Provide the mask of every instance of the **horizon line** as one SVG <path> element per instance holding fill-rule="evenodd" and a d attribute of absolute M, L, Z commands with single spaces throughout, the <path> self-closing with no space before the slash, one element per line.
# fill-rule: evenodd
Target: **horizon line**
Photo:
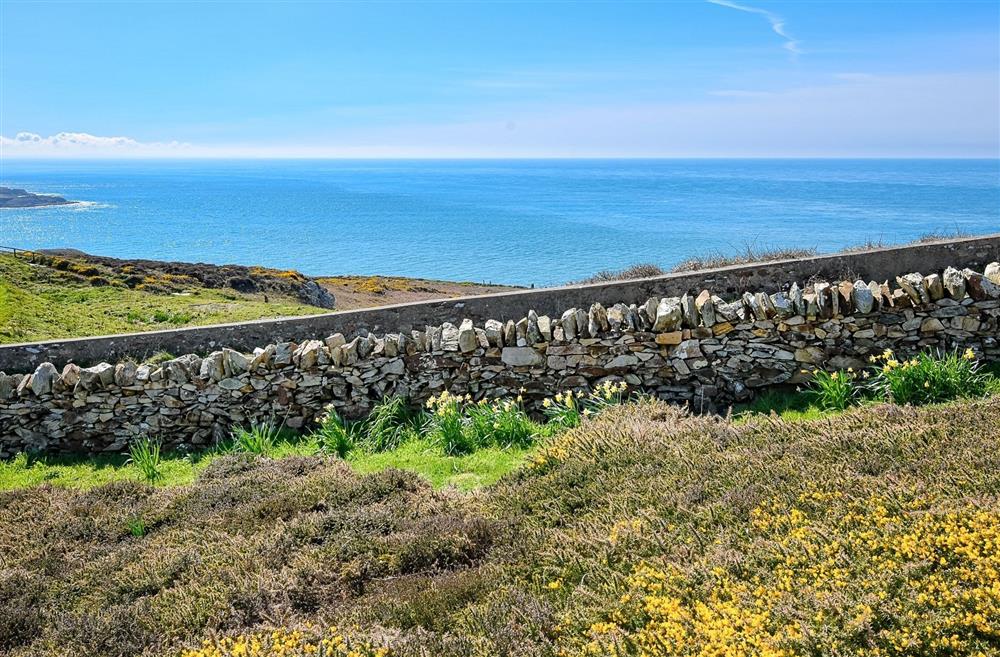
<path fill-rule="evenodd" d="M 528 160 L 538 161 L 599 160 L 850 160 L 1000 160 L 1000 151 L 992 155 L 960 155 L 952 154 L 930 155 L 904 155 L 896 154 L 874 155 L 624 155 L 456 155 L 448 156 L 422 155 L 418 156 L 398 155 L 217 155 L 206 154 L 196 155 L 90 155 L 68 156 L 24 155 L 10 156 L 0 154 L 0 162 L 35 161 L 59 162 L 106 161 L 184 161 L 219 160 L 236 161 L 271 160 L 308 161 L 312 160 L 363 161 L 505 161 Z"/>

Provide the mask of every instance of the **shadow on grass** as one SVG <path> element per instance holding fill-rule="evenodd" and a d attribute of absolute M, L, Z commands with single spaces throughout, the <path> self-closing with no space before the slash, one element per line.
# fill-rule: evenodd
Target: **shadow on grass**
<path fill-rule="evenodd" d="M 750 403 L 737 405 L 732 408 L 732 420 L 737 423 L 749 421 L 757 416 L 774 414 L 786 420 L 806 420 L 822 418 L 837 412 L 825 410 L 816 405 L 814 398 L 810 393 L 788 389 L 773 389 L 762 393 Z"/>
<path fill-rule="evenodd" d="M 56 485 L 87 488 L 121 480 L 145 481 L 139 469 L 130 462 L 130 454 L 124 453 L 89 455 L 85 454 L 46 454 L 34 452 L 21 454 L 12 459 L 0 462 L 0 490 L 22 488 L 45 483 Z M 200 471 L 217 458 L 240 451 L 235 441 L 231 439 L 200 450 L 163 452 L 159 466 L 163 476 L 155 485 L 164 486 L 192 483 Z M 261 455 L 276 458 L 297 455 L 311 455 L 320 452 L 320 446 L 315 437 L 282 430 L 277 441 Z"/>

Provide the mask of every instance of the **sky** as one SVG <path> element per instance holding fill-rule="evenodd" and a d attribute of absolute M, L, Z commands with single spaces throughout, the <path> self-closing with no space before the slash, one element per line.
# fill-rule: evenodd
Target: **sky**
<path fill-rule="evenodd" d="M 754 0 L 563 1 L 235 2 L 88 2 L 0 0 L 0 158 L 60 157 L 1000 157 L 1000 0 L 931 2 L 769 2 Z"/>

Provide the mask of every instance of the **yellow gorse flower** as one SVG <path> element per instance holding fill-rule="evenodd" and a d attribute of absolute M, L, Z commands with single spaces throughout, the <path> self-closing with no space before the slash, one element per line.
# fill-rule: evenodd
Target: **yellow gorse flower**
<path fill-rule="evenodd" d="M 565 654 L 602 655 L 615 654 L 614 645 L 630 645 L 643 657 L 804 657 L 811 654 L 838 654 L 862 657 L 903 657 L 909 655 L 951 654 L 978 657 L 1000 642 L 1000 514 L 973 508 L 943 512 L 931 511 L 929 499 L 852 499 L 837 491 L 806 490 L 793 505 L 780 498 L 759 505 L 750 512 L 750 539 L 766 551 L 755 558 L 770 566 L 751 576 L 743 567 L 713 568 L 694 576 L 669 563 L 640 563 L 635 567 L 626 591 L 606 616 L 567 639 L 577 646 Z"/>
<path fill-rule="evenodd" d="M 271 632 L 261 632 L 235 637 L 224 638 L 216 641 L 204 641 L 200 648 L 181 651 L 181 657 L 301 657 L 313 655 L 322 655 L 326 657 L 391 657 L 391 652 L 387 647 L 374 645 L 367 641 L 356 641 L 349 638 L 335 627 L 322 631 L 307 625 L 304 630 L 277 629 Z"/>

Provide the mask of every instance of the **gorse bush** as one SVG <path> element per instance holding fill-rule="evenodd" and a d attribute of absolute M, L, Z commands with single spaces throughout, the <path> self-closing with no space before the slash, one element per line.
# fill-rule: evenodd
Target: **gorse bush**
<path fill-rule="evenodd" d="M 668 657 L 691 655 L 794 655 L 843 653 L 860 656 L 970 654 L 990 644 L 1000 608 L 1000 599 L 990 590 L 999 583 L 1000 552 L 984 548 L 1000 540 L 1000 515 L 975 509 L 952 512 L 934 511 L 929 499 L 846 499 L 842 492 L 807 491 L 790 508 L 785 500 L 768 501 L 751 510 L 751 540 L 760 547 L 740 569 L 717 568 L 694 574 L 678 566 L 642 563 L 627 580 L 629 589 L 620 608 L 589 628 L 591 654 L 614 654 L 614 648 L 629 647 L 645 655 Z M 749 580 L 742 574 L 751 568 L 758 576 Z"/>
<path fill-rule="evenodd" d="M 355 641 L 335 626 L 324 630 L 308 624 L 303 629 L 291 629 L 281 628 L 275 631 L 250 633 L 237 637 L 227 637 L 217 640 L 206 640 L 200 648 L 183 651 L 179 657 L 389 657 L 389 649 L 378 647 L 367 641 Z"/>
<path fill-rule="evenodd" d="M 133 465 L 148 483 L 155 483 L 163 479 L 161 452 L 160 443 L 145 437 L 134 441 L 129 446 L 129 458 L 127 462 Z"/>

